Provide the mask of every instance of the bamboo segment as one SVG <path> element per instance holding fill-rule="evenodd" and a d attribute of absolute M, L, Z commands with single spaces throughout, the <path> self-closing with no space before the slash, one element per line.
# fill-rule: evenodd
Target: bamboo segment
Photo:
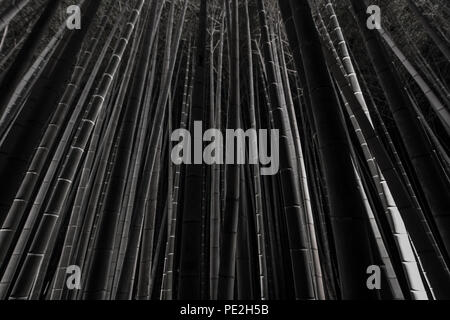
<path fill-rule="evenodd" d="M 419 86 L 430 103 L 431 106 L 438 116 L 448 134 L 450 135 L 450 115 L 449 106 L 445 107 L 444 105 L 418 72 L 414 66 L 410 63 L 406 57 L 398 47 L 388 33 L 388 32 L 383 29 L 378 29 L 378 30 L 382 37 L 400 61 L 417 84 Z"/>
<path fill-rule="evenodd" d="M 433 157 L 430 144 L 426 139 L 423 131 L 414 118 L 414 114 L 412 109 L 405 97 L 399 84 L 398 77 L 393 73 L 377 37 L 377 33 L 371 33 L 365 26 L 364 7 L 362 2 L 352 1 L 360 28 L 365 40 L 366 45 L 379 80 L 385 94 L 394 119 L 398 126 L 401 136 L 411 160 L 413 166 L 424 192 L 427 202 L 430 207 L 433 220 L 439 231 L 439 235 L 444 247 L 442 249 L 445 255 L 448 256 L 450 241 L 449 227 L 450 225 L 450 199 L 448 195 L 450 192 L 450 186 L 446 180 L 442 173 L 443 168 L 438 165 Z"/>
<path fill-rule="evenodd" d="M 307 236 L 304 212 L 302 211 L 299 197 L 297 191 L 299 187 L 294 175 L 294 164 L 292 160 L 292 146 L 289 145 L 287 134 L 288 126 L 285 122 L 286 116 L 286 107 L 282 105 L 278 95 L 278 85 L 276 79 L 276 74 L 273 68 L 274 61 L 270 46 L 269 33 L 265 8 L 263 1 L 258 1 L 259 17 L 263 32 L 262 31 L 264 50 L 264 56 L 267 62 L 267 70 L 271 108 L 273 116 L 274 126 L 281 129 L 280 156 L 280 168 L 282 176 L 281 179 L 286 200 L 284 207 L 288 227 L 290 252 L 294 274 L 294 282 L 296 298 L 301 299 L 313 299 L 314 295 L 312 275 L 310 268 L 310 246 Z M 297 228 L 301 228 L 302 231 L 298 234 Z M 295 270 L 302 270 L 301 274 L 295 271 Z"/>
<path fill-rule="evenodd" d="M 178 298 L 200 299 L 201 295 L 200 274 L 201 265 L 200 250 L 202 244 L 201 235 L 201 210 L 202 196 L 200 190 L 202 190 L 203 170 L 201 165 L 196 164 L 186 165 L 184 197 L 182 220 L 180 267 L 178 294 Z M 205 66 L 207 17 L 207 0 L 201 0 L 200 15 L 196 44 L 197 49 L 195 71 L 192 96 L 192 102 L 189 125 L 188 126 L 190 132 L 193 132 L 194 121 L 202 121 L 203 117 L 204 103 L 203 102 L 206 64 Z"/>
<path fill-rule="evenodd" d="M 98 94 L 94 95 L 91 100 L 91 108 L 84 119 L 82 119 L 81 124 L 80 134 L 76 143 L 71 146 L 69 153 L 65 161 L 64 169 L 59 176 L 44 214 L 34 237 L 33 245 L 29 250 L 29 252 L 19 274 L 19 278 L 33 279 L 39 270 L 40 264 L 49 243 L 46 234 L 51 233 L 55 227 L 64 202 L 67 196 L 77 168 L 80 162 L 85 148 L 96 121 L 101 110 L 107 94 L 120 64 L 123 55 L 126 49 L 141 11 L 144 2 L 145 1 L 138 1 L 135 8 L 132 12 L 126 27 L 118 43 L 108 66 L 107 71 L 103 76 L 99 88 Z M 11 296 L 17 299 L 27 298 L 30 293 L 32 281 L 18 281 L 21 285 L 15 285 L 12 291 Z"/>
<path fill-rule="evenodd" d="M 7 9 L 0 13 L 0 31 L 2 31 L 17 14 L 31 1 L 28 0 L 19 0 L 21 1 L 16 1 L 7 8 Z"/>
<path fill-rule="evenodd" d="M 340 90 L 341 95 L 343 95 L 343 99 L 355 131 L 366 159 L 368 166 L 384 207 L 386 213 L 390 219 L 390 225 L 393 230 L 394 237 L 401 253 L 402 258 L 406 258 L 401 262 L 405 267 L 405 273 L 408 278 L 409 286 L 412 295 L 417 299 L 423 299 L 427 297 L 424 287 L 420 278 L 418 267 L 408 240 L 408 235 L 404 227 L 404 223 L 399 214 L 398 208 L 394 201 L 390 190 L 378 166 L 377 161 L 371 152 L 357 119 L 352 110 L 341 89 Z M 329 48 L 333 53 L 335 63 L 340 66 L 343 75 L 347 74 L 342 61 L 345 57 L 350 64 L 352 59 L 347 55 L 341 60 L 333 44 L 329 34 L 324 28 L 322 36 L 329 42 Z M 348 85 L 352 87 L 355 97 L 361 97 L 358 100 L 360 106 L 366 115 L 369 121 L 367 105 L 363 101 L 365 101 L 363 94 L 358 95 L 357 92 L 361 93 L 359 85 L 355 86 L 355 81 L 348 81 Z M 378 228 L 371 218 L 371 225 L 374 230 Z M 353 65 L 349 70 L 354 72 Z M 380 250 L 387 250 L 380 247 Z M 372 129 L 373 124 L 370 122 Z"/>

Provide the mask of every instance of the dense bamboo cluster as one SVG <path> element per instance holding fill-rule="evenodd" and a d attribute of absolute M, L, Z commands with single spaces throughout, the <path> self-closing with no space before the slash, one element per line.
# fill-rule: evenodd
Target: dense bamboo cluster
<path fill-rule="evenodd" d="M 422 31 L 420 40 L 414 41 L 404 25 L 395 25 L 397 11 L 384 10 L 387 1 L 375 1 L 382 9 L 382 28 L 368 28 L 368 3 L 362 0 L 131 0 L 80 1 L 81 29 L 67 28 L 65 0 L 29 1 L 0 1 L 0 299 L 140 299 L 222 299 L 300 299 L 304 300 L 351 299 L 450 299 L 450 78 L 449 9 L 442 0 L 429 1 L 440 7 L 433 19 L 423 13 L 427 4 L 417 0 L 399 0 Z M 191 163 L 174 162 L 175 131 L 194 134 L 200 121 L 204 129 L 266 131 L 277 145 L 246 142 L 246 149 L 231 148 L 233 162 L 199 162 L 209 146 L 219 144 L 217 137 L 195 143 L 175 157 L 196 159 Z M 276 174 L 260 174 L 266 164 L 255 160 L 261 148 L 279 160 Z M 230 156 L 218 148 L 213 149 L 215 158 Z M 36 13 L 24 19 L 24 11 Z"/>

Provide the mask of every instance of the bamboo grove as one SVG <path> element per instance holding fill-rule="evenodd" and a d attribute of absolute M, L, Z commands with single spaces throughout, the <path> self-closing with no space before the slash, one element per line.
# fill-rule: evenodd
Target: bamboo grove
<path fill-rule="evenodd" d="M 445 0 L 400 0 L 392 1 L 336 0 L 135 0 L 129 1 L 1 0 L 0 7 L 0 299 L 94 299 L 204 299 L 298 299 L 307 300 L 374 299 L 423 300 L 450 299 L 450 8 Z M 262 163 L 174 163 L 172 133 L 179 128 L 193 133 L 199 121 L 203 128 L 277 130 L 280 142 L 268 149 L 279 158 L 279 170 L 274 175 L 261 175 Z M 77 4 L 81 13 L 81 28 L 68 29 L 66 7 Z M 370 5 L 381 7 L 381 25 L 369 29 Z M 376 289 L 370 287 L 371 268 L 380 272 L 381 282 Z M 74 267 L 80 269 L 80 286 L 68 286 Z M 247 160 L 257 153 L 260 145 L 250 143 L 243 156 Z"/>

